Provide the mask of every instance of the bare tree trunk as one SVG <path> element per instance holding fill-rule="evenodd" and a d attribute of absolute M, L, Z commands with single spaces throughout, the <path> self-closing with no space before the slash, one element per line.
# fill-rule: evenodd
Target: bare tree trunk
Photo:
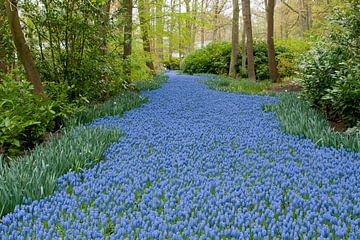
<path fill-rule="evenodd" d="M 196 24 L 198 19 L 198 0 L 193 0 L 192 13 L 192 19 L 193 23 L 191 25 L 191 30 L 192 28 L 191 35 L 191 39 L 190 50 L 192 51 L 195 47 L 196 35 L 198 27 L 197 28 L 198 24 Z"/>
<path fill-rule="evenodd" d="M 205 23 L 204 19 L 205 15 L 205 8 L 204 3 L 205 5 L 204 1 L 206 0 L 201 0 L 201 48 L 203 48 L 205 44 Z"/>
<path fill-rule="evenodd" d="M 169 46 L 168 55 L 169 62 L 170 64 L 172 63 L 173 47 L 173 32 L 171 31 L 169 31 L 168 40 L 168 48 Z M 174 24 L 175 6 L 175 0 L 170 0 L 170 10 L 171 14 L 170 17 L 170 25 L 169 23 L 170 29 L 174 29 Z"/>
<path fill-rule="evenodd" d="M 246 62 L 247 56 L 246 51 L 247 53 L 246 48 L 246 38 L 245 25 L 243 22 L 242 38 L 242 62 L 241 71 L 241 75 L 244 76 L 246 72 Z"/>
<path fill-rule="evenodd" d="M 238 0 L 233 0 L 233 10 L 232 29 L 232 50 L 230 66 L 229 71 L 229 76 L 233 78 L 236 78 L 237 73 L 236 69 L 237 61 L 238 63 L 239 34 L 239 4 Z"/>
<path fill-rule="evenodd" d="M 108 50 L 107 43 L 107 39 L 109 23 L 110 18 L 111 0 L 107 0 L 107 1 L 103 7 L 102 14 L 100 33 L 102 38 L 102 40 L 100 48 L 102 54 L 104 55 L 106 54 Z"/>
<path fill-rule="evenodd" d="M 186 36 L 185 43 L 186 41 L 185 48 L 186 48 L 185 50 L 186 52 L 190 52 L 191 50 L 191 43 L 192 37 L 191 33 L 192 31 L 192 27 L 191 23 L 189 19 L 190 13 L 191 15 L 190 0 L 184 0 L 185 4 L 186 14 L 188 15 L 185 21 L 186 25 Z"/>
<path fill-rule="evenodd" d="M 243 16 L 246 29 L 245 28 L 247 39 L 247 45 L 248 65 L 249 79 L 252 81 L 256 81 L 255 69 L 253 55 L 253 43 L 252 30 L 251 15 L 250 4 L 250 0 L 242 0 L 242 4 Z"/>
<path fill-rule="evenodd" d="M 12 34 L 13 40 L 21 62 L 24 66 L 26 79 L 33 84 L 34 88 L 33 93 L 38 94 L 43 91 L 43 87 L 36 65 L 26 41 L 20 25 L 20 20 L 17 7 L 17 0 L 6 0 L 5 5 L 9 23 Z"/>
<path fill-rule="evenodd" d="M 274 12 L 275 4 L 274 0 L 265 0 L 266 9 L 267 25 L 267 44 L 268 60 L 268 64 L 270 76 L 270 79 L 274 82 L 278 82 L 279 78 L 279 75 L 278 70 L 276 64 L 275 53 L 275 49 L 273 37 L 274 33 Z"/>
<path fill-rule="evenodd" d="M 156 5 L 156 24 L 157 42 L 157 52 L 158 56 L 161 61 L 164 61 L 164 45 L 163 41 L 164 29 L 163 17 L 164 19 L 163 13 L 163 9 L 164 1 L 162 0 L 157 0 Z"/>
<path fill-rule="evenodd" d="M 133 23 L 132 16 L 132 12 L 133 4 L 132 0 L 124 0 L 123 5 L 124 3 L 124 8 L 126 9 L 125 16 L 125 21 L 126 23 L 124 29 L 124 54 L 123 52 L 124 63 L 123 67 L 125 75 L 128 77 L 125 79 L 128 84 L 131 82 L 131 61 L 130 57 L 132 53 L 132 21 Z"/>
<path fill-rule="evenodd" d="M 215 0 L 214 11 L 213 26 L 214 24 L 213 28 L 214 26 L 213 33 L 213 39 L 211 40 L 216 41 L 218 40 L 218 19 L 219 0 Z"/>
<path fill-rule="evenodd" d="M 146 0 L 139 0 L 138 3 L 139 17 L 140 23 L 141 33 L 143 44 L 143 49 L 146 54 L 147 54 L 147 58 L 148 58 L 146 62 L 147 67 L 154 73 L 155 71 L 155 67 L 152 58 L 151 48 L 151 44 L 149 36 L 149 31 L 150 27 L 149 18 L 147 15 L 149 13 L 149 9 L 146 9 L 146 7 L 149 4 L 144 1 Z"/>

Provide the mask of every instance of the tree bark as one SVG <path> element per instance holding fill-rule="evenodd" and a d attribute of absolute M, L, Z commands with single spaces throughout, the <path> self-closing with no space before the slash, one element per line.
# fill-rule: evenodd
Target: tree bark
<path fill-rule="evenodd" d="M 274 38 L 273 40 L 274 32 L 274 17 L 275 1 L 273 0 L 265 0 L 266 6 L 267 28 L 267 43 L 268 63 L 269 71 L 270 75 L 270 79 L 274 82 L 278 82 L 279 78 L 279 75 L 278 70 L 276 64 L 275 53 Z"/>
<path fill-rule="evenodd" d="M 233 78 L 236 78 L 237 73 L 236 66 L 238 61 L 239 41 L 239 4 L 238 0 L 233 0 L 233 10 L 232 29 L 232 50 L 230 66 L 229 71 L 229 76 Z"/>
<path fill-rule="evenodd" d="M 244 76 L 246 72 L 246 61 L 247 57 L 246 50 L 246 38 L 245 25 L 243 22 L 242 38 L 242 62 L 241 71 L 241 75 Z"/>
<path fill-rule="evenodd" d="M 149 20 L 150 20 L 148 16 L 147 17 L 147 13 L 149 13 L 149 9 L 146 9 L 146 7 L 149 4 L 144 1 L 146 0 L 139 0 L 138 3 L 139 16 L 141 32 L 141 35 L 143 43 L 143 48 L 144 52 L 148 55 L 147 58 L 146 64 L 149 69 L 154 73 L 155 71 L 155 67 L 152 58 L 151 48 L 151 44 L 149 36 L 150 25 Z"/>
<path fill-rule="evenodd" d="M 242 8 L 244 21 L 246 29 L 245 28 L 247 39 L 247 47 L 248 65 L 249 79 L 252 81 L 256 81 L 255 68 L 254 64 L 253 49 L 253 43 L 252 30 L 251 15 L 250 4 L 250 0 L 242 0 Z"/>
<path fill-rule="evenodd" d="M 31 83 L 32 83 L 34 87 L 33 91 L 35 94 L 39 94 L 43 91 L 43 87 L 36 65 L 26 41 L 20 25 L 20 20 L 17 7 L 17 0 L 6 0 L 5 3 L 6 10 L 11 31 L 14 43 L 19 57 L 21 62 L 24 66 L 26 79 Z"/>
<path fill-rule="evenodd" d="M 156 51 L 157 49 L 157 54 L 159 58 L 163 63 L 164 60 L 164 45 L 163 41 L 164 29 L 163 17 L 164 19 L 163 13 L 163 9 L 164 1 L 162 0 L 157 0 L 156 5 L 156 26 L 157 42 L 157 46 Z"/>
<path fill-rule="evenodd" d="M 127 83 L 131 82 L 131 61 L 130 57 L 132 53 L 132 12 L 133 4 L 132 0 L 124 0 L 124 7 L 126 10 L 125 14 L 125 18 L 124 37 L 124 44 L 123 48 L 124 48 L 123 56 L 124 60 L 124 64 L 123 66 L 124 72 L 127 77 L 126 79 L 125 79 Z"/>
<path fill-rule="evenodd" d="M 109 24 L 110 17 L 111 1 L 113 0 L 107 0 L 107 1 L 103 7 L 102 13 L 101 26 L 100 35 L 101 33 L 102 40 L 100 48 L 102 54 L 105 55 L 108 51 L 107 43 L 107 39 Z"/>

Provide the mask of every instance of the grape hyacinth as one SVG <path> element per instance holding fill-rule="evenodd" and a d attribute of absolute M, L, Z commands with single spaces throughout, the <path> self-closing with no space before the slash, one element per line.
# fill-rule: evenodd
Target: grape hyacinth
<path fill-rule="evenodd" d="M 202 239 L 302 239 L 360 239 L 360 154 L 342 149 L 319 147 L 306 138 L 285 134 L 280 128 L 280 124 L 273 113 L 264 113 L 262 105 L 277 102 L 277 97 L 269 97 L 210 91 L 201 81 L 205 77 L 180 75 L 170 72 L 168 81 L 160 89 L 142 93 L 151 100 L 141 108 L 127 112 L 121 118 L 110 116 L 95 120 L 91 125 L 120 129 L 126 135 L 109 147 L 104 154 L 105 160 L 81 173 L 70 172 L 58 179 L 58 188 L 52 196 L 26 204 L 17 206 L 13 212 L 3 217 L 0 226 L 1 239 Z"/>

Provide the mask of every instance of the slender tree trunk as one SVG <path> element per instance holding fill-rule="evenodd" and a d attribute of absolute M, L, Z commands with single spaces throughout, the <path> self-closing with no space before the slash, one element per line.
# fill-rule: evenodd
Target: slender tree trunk
<path fill-rule="evenodd" d="M 43 91 L 43 87 L 36 65 L 26 41 L 20 25 L 20 20 L 17 7 L 17 0 L 6 0 L 5 5 L 9 23 L 12 34 L 13 40 L 20 59 L 24 67 L 25 71 L 26 79 L 33 84 L 34 88 L 33 93 L 38 94 Z"/>
<path fill-rule="evenodd" d="M 100 48 L 101 50 L 101 52 L 104 56 L 108 51 L 107 42 L 109 23 L 110 17 L 111 1 L 113 0 L 107 0 L 107 1 L 104 6 L 103 6 L 101 23 L 100 32 L 102 39 Z"/>
<path fill-rule="evenodd" d="M 243 22 L 242 37 L 242 58 L 241 75 L 244 76 L 245 76 L 246 70 L 246 61 L 247 57 L 246 44 L 246 38 L 245 25 Z"/>
<path fill-rule="evenodd" d="M 254 64 L 253 49 L 253 43 L 252 30 L 251 15 L 250 4 L 250 0 L 242 0 L 242 3 L 243 17 L 246 29 L 245 28 L 247 39 L 247 47 L 248 65 L 249 79 L 252 81 L 256 81 L 255 68 Z"/>
<path fill-rule="evenodd" d="M 278 82 L 279 78 L 279 75 L 278 70 L 276 64 L 275 53 L 274 38 L 273 40 L 274 30 L 274 16 L 275 0 L 265 0 L 266 6 L 267 27 L 267 43 L 268 63 L 269 71 L 270 75 L 270 79 L 274 82 Z"/>
<path fill-rule="evenodd" d="M 237 61 L 238 63 L 239 34 L 239 4 L 238 0 L 233 0 L 233 10 L 232 29 L 232 50 L 230 66 L 229 71 L 229 76 L 233 78 L 236 78 L 237 73 L 236 69 Z"/>
<path fill-rule="evenodd" d="M 213 26 L 214 24 L 213 28 L 214 26 L 213 33 L 213 41 L 217 41 L 218 39 L 218 19 L 219 15 L 218 11 L 219 7 L 219 0 L 215 0 L 214 11 Z"/>
<path fill-rule="evenodd" d="M 123 5 L 124 3 L 124 8 L 126 9 L 125 16 L 124 38 L 124 51 L 123 53 L 124 63 L 123 67 L 125 75 L 127 76 L 125 80 L 129 83 L 131 82 L 131 61 L 130 57 L 132 53 L 132 12 L 133 4 L 132 0 L 124 0 Z"/>
<path fill-rule="evenodd" d="M 148 16 L 149 11 L 150 10 L 145 7 L 149 4 L 144 1 L 146 0 L 139 0 L 138 3 L 139 17 L 140 23 L 141 33 L 143 44 L 143 49 L 146 54 L 147 54 L 147 58 L 148 58 L 146 62 L 147 67 L 154 73 L 155 71 L 155 67 L 152 58 L 151 48 L 151 44 L 149 36 L 150 25 L 149 20 L 150 20 Z"/>
<path fill-rule="evenodd" d="M 192 36 L 191 39 L 190 50 L 192 51 L 195 47 L 196 35 L 197 31 L 198 27 L 197 29 L 198 23 L 197 25 L 198 15 L 198 0 L 193 0 L 192 13 L 192 19 L 193 23 L 191 25 L 191 30 L 192 28 L 191 35 Z"/>
<path fill-rule="evenodd" d="M 156 5 L 156 25 L 157 43 L 157 54 L 159 58 L 163 63 L 164 59 L 164 45 L 163 41 L 164 29 L 163 17 L 164 19 L 163 13 L 163 9 L 164 1 L 162 0 L 157 0 Z"/>
<path fill-rule="evenodd" d="M 205 43 L 205 20 L 204 22 L 205 14 L 205 8 L 204 3 L 205 5 L 204 1 L 206 0 L 201 0 L 201 48 L 203 48 Z"/>
<path fill-rule="evenodd" d="M 173 33 L 170 29 L 169 33 L 168 38 L 168 45 L 169 49 L 168 54 L 169 63 L 171 64 L 172 63 L 173 47 Z M 171 30 L 172 29 L 174 29 L 174 24 L 175 6 L 175 0 L 170 0 L 170 11 L 171 13 L 170 18 L 170 22 L 169 26 Z"/>

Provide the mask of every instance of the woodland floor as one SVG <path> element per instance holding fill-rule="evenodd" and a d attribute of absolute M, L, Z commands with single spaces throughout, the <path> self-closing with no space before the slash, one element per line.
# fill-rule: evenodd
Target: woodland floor
<path fill-rule="evenodd" d="M 95 120 L 90 127 L 120 128 L 125 135 L 104 152 L 105 160 L 91 169 L 87 169 L 82 173 L 68 173 L 58 180 L 59 186 L 54 195 L 16 208 L 14 212 L 3 217 L 0 232 L 0 239 L 42 238 L 115 239 L 131 238 L 150 239 L 205 239 L 222 237 L 240 239 L 267 239 L 280 238 L 287 239 L 338 238 L 359 239 L 360 232 L 360 153 L 317 146 L 307 139 L 286 134 L 280 128 L 280 124 L 273 113 L 265 113 L 261 106 L 278 101 L 276 97 L 269 97 L 212 91 L 201 82 L 205 77 L 180 75 L 170 72 L 168 81 L 160 89 L 142 93 L 151 99 L 141 108 L 127 112 L 121 118 L 110 116 Z"/>

